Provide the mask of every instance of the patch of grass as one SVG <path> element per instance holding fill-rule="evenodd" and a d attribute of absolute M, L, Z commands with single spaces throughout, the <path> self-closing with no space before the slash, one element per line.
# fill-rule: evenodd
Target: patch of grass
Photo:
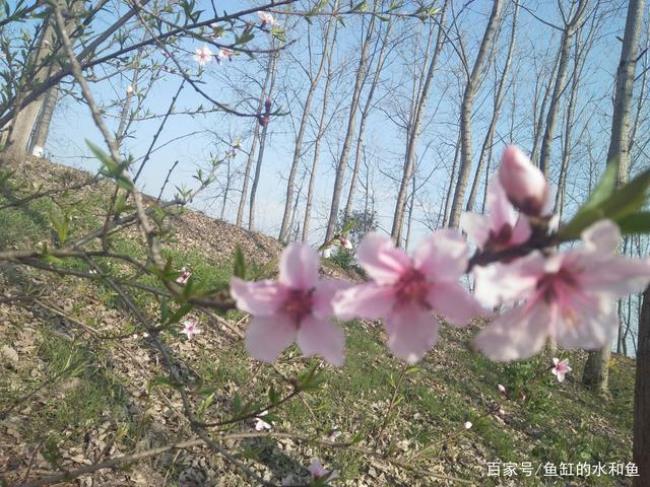
<path fill-rule="evenodd" d="M 104 421 L 109 420 L 130 427 L 132 423 L 127 411 L 128 395 L 116 375 L 111 373 L 110 363 L 99 353 L 80 343 L 76 343 L 44 330 L 39 352 L 46 365 L 46 376 L 60 378 L 48 390 L 48 396 L 38 413 L 33 416 L 29 429 L 24 434 L 33 441 L 42 441 L 42 432 L 48 432 L 49 449 L 66 441 L 76 441 L 90 430 L 98 428 Z"/>

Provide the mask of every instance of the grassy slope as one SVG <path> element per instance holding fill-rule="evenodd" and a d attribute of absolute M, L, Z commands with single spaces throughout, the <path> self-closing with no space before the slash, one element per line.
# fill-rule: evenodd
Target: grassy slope
<path fill-rule="evenodd" d="M 336 468 L 346 485 L 461 485 L 457 480 L 441 480 L 440 476 L 464 479 L 472 485 L 538 485 L 555 483 L 541 474 L 530 478 L 486 478 L 487 462 L 532 462 L 534 468 L 547 462 L 628 462 L 631 456 L 633 360 L 615 356 L 612 365 L 612 400 L 604 401 L 583 390 L 577 381 L 585 357 L 579 353 L 566 354 L 575 370 L 565 383 L 558 384 L 547 370 L 551 355 L 512 365 L 493 364 L 468 349 L 475 330 L 444 329 L 439 343 L 421 364 L 407 369 L 387 352 L 381 328 L 373 323 L 347 323 L 348 356 L 344 369 L 325 368 L 323 385 L 317 392 L 300 396 L 264 419 L 273 422 L 273 431 L 297 433 L 315 438 L 358 441 L 353 448 L 335 448 L 297 440 L 252 439 L 237 443 L 240 453 L 261 473 L 276 482 L 290 474 L 304 479 L 304 465 L 315 455 Z M 72 468 L 113 455 L 161 445 L 192 435 L 181 415 L 178 396 L 165 382 L 159 359 L 109 286 L 72 277 L 61 278 L 5 264 L 0 270 L 0 413 L 45 382 L 45 386 L 0 421 L 0 477 L 10 486 L 31 467 L 32 475 L 57 469 L 56 464 Z M 179 359 L 179 366 L 194 385 L 192 394 L 206 405 L 205 419 L 226 419 L 236 412 L 238 402 L 246 403 L 266 394 L 270 384 L 283 388 L 278 372 L 291 376 L 317 361 L 303 359 L 292 347 L 275 368 L 255 363 L 245 355 L 240 337 L 215 321 L 203 320 L 204 333 L 188 343 L 173 329 L 162 334 Z M 225 286 L 230 276 L 232 250 L 235 242 L 242 244 L 259 271 L 272 261 L 279 248 L 272 240 L 190 213 L 175 224 L 181 231 L 169 236 L 165 251 L 177 266 L 191 264 L 198 284 L 210 289 Z M 72 232 L 77 233 L 101 223 L 101 205 L 111 192 L 87 188 L 81 195 L 70 194 L 34 201 L 26 210 L 0 210 L 0 250 L 51 240 L 50 213 L 72 211 Z M 138 468 L 95 474 L 95 485 L 177 485 L 185 475 L 208 476 L 215 485 L 249 485 L 236 471 L 201 447 L 141 463 Z M 46 162 L 31 160 L 27 176 L 49 184 L 82 176 Z M 115 239 L 115 249 L 141 256 L 135 232 Z M 572 485 L 626 485 L 626 478 L 572 478 Z M 120 264 L 106 264 L 104 271 L 155 286 L 155 282 L 132 275 Z M 5 302 L 18 291 L 34 294 L 37 302 Z M 237 312 L 228 316 L 229 326 L 244 330 L 245 324 Z M 254 431 L 250 422 L 223 429 L 226 433 Z M 137 291 L 134 298 L 153 311 L 151 300 Z M 364 448 L 383 452 L 385 457 L 368 457 Z M 63 264 L 87 270 L 83 261 Z M 508 398 L 498 392 L 497 384 L 506 385 Z M 115 341 L 106 337 L 125 334 L 129 336 Z M 13 196 L 0 196 L 0 207 Z M 468 431 L 463 426 L 467 420 L 474 424 Z M 13 195 L 30 193 L 23 187 Z M 240 400 L 233 401 L 233 391 L 237 391 Z M 76 320 L 61 318 L 60 311 Z"/>

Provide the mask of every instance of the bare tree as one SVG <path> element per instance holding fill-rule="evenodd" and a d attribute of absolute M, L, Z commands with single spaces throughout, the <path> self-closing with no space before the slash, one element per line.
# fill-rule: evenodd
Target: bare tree
<path fill-rule="evenodd" d="M 561 37 L 558 55 L 558 64 L 557 73 L 552 94 L 550 98 L 550 105 L 547 113 L 545 130 L 542 140 L 539 165 L 543 173 L 547 175 L 549 171 L 550 157 L 556 122 L 560 104 L 560 99 L 565 88 L 565 81 L 568 69 L 570 50 L 573 37 L 576 31 L 580 26 L 586 10 L 588 0 L 579 0 L 576 5 L 576 8 L 569 13 L 569 18 L 567 19 L 562 8 L 561 11 L 564 24 L 562 28 L 555 26 L 556 29 L 561 30 Z"/>
<path fill-rule="evenodd" d="M 292 161 L 288 177 L 286 197 L 284 209 L 279 236 L 279 240 L 283 242 L 287 239 L 289 231 L 291 227 L 290 223 L 292 212 L 295 188 L 295 180 L 300 162 L 304 151 L 304 146 L 303 141 L 311 112 L 313 100 L 323 73 L 327 58 L 326 51 L 329 47 L 329 39 L 336 22 L 336 17 L 330 17 L 325 24 L 320 59 L 315 73 L 312 72 L 312 50 L 310 46 L 309 53 L 308 66 L 304 70 L 309 80 L 309 84 L 294 144 L 294 149 Z"/>
<path fill-rule="evenodd" d="M 500 114 L 502 103 L 504 98 L 506 81 L 511 64 L 512 56 L 515 44 L 517 19 L 518 19 L 519 4 L 515 3 L 513 12 L 511 29 L 504 66 L 496 82 L 494 94 L 492 115 L 488 127 L 481 149 L 473 181 L 471 187 L 466 207 L 466 211 L 473 211 L 476 201 L 483 169 L 487 160 L 491 160 L 495 132 L 498 119 Z"/>
<path fill-rule="evenodd" d="M 365 16 L 364 18 L 361 32 L 363 37 L 360 48 L 359 60 L 350 105 L 346 131 L 342 144 L 340 156 L 337 164 L 329 217 L 325 237 L 325 242 L 331 240 L 335 233 L 339 215 L 340 202 L 344 184 L 348 161 L 355 132 L 357 111 L 359 107 L 361 93 L 363 88 L 363 82 L 366 77 L 369 59 L 369 50 L 375 30 L 376 16 L 372 15 L 365 26 Z M 375 0 L 374 11 L 379 6 L 380 0 Z"/>
<path fill-rule="evenodd" d="M 355 154 L 354 163 L 352 170 L 349 189 L 343 216 L 343 220 L 347 221 L 351 214 L 361 162 L 366 128 L 371 109 L 373 106 L 374 98 L 389 51 L 388 47 L 394 44 L 390 40 L 393 23 L 392 17 L 386 22 L 386 28 L 383 36 L 378 35 L 375 44 L 369 66 L 372 66 L 375 58 L 377 56 L 373 77 L 367 92 L 365 101 L 361 110 Z M 381 46 L 378 53 L 377 52 L 378 46 Z M 368 69 L 366 76 L 370 75 Z M 365 86 L 366 80 L 363 83 Z"/>
<path fill-rule="evenodd" d="M 305 210 L 302 231 L 302 240 L 307 241 L 309 235 L 311 220 L 311 213 L 313 202 L 318 167 L 320 159 L 320 152 L 322 140 L 324 136 L 326 128 L 326 122 L 331 93 L 331 88 L 335 73 L 333 66 L 333 53 L 337 38 L 338 27 L 336 23 L 330 43 L 329 48 L 324 51 L 324 55 L 327 59 L 327 66 L 325 83 L 323 89 L 321 109 L 317 124 L 316 133 L 313 150 L 312 163 L 309 172 L 309 178 L 305 204 Z"/>
<path fill-rule="evenodd" d="M 250 181 L 250 175 L 257 151 L 260 144 L 260 139 L 264 126 L 263 128 L 258 119 L 254 124 L 251 143 L 244 170 L 241 194 L 236 219 L 236 226 L 242 226 L 246 202 L 248 195 L 248 188 Z M 270 55 L 267 60 L 265 77 L 258 100 L 257 107 L 257 112 L 262 113 L 267 96 L 267 91 L 269 90 L 274 71 L 275 56 Z"/>
<path fill-rule="evenodd" d="M 449 226 L 454 227 L 458 226 L 459 221 L 463 206 L 465 194 L 472 163 L 472 145 L 471 122 L 473 111 L 473 100 L 481 81 L 483 66 L 491 50 L 500 21 L 503 4 L 503 0 L 494 0 L 492 8 L 476 58 L 465 87 L 460 116 L 460 161 L 457 182 L 450 211 Z"/>
<path fill-rule="evenodd" d="M 402 174 L 394 211 L 391 235 L 399 245 L 402 239 L 403 221 L 406 203 L 406 197 L 410 181 L 414 176 L 414 168 L 416 156 L 418 138 L 420 134 L 424 114 L 426 111 L 427 101 L 436 69 L 438 60 L 444 44 L 445 20 L 448 4 L 448 0 L 444 0 L 437 23 L 438 29 L 435 44 L 430 61 L 427 54 L 423 68 L 426 72 L 423 83 L 419 86 L 412 100 L 409 118 L 406 124 L 406 147 Z"/>
<path fill-rule="evenodd" d="M 248 230 L 254 230 L 255 220 L 255 205 L 258 187 L 267 139 L 268 130 L 269 124 L 268 113 L 272 104 L 271 97 L 275 83 L 276 75 L 276 65 L 278 57 L 278 52 L 276 51 L 271 54 L 269 63 L 270 79 L 268 90 L 264 95 L 265 115 L 260 116 L 260 125 L 262 125 L 259 141 L 257 160 L 251 189 L 249 205 L 249 213 Z"/>
<path fill-rule="evenodd" d="M 36 83 L 43 83 L 51 74 L 53 67 L 48 65 L 48 59 L 53 55 L 53 46 L 55 42 L 55 30 L 52 18 L 52 10 L 43 17 L 40 33 L 33 49 L 28 58 L 26 68 L 23 72 L 23 77 L 20 81 L 19 89 L 24 91 L 18 94 L 16 101 L 20 104 L 30 85 Z M 40 95 L 36 101 L 21 109 L 16 110 L 9 129 L 8 142 L 6 152 L 8 156 L 19 160 L 25 156 L 35 123 L 44 101 L 45 95 Z"/>
<path fill-rule="evenodd" d="M 620 60 L 617 72 L 610 143 L 607 158 L 608 164 L 617 164 L 617 186 L 628 180 L 630 159 L 629 154 L 630 120 L 631 106 L 637 59 L 638 42 L 645 0 L 631 0 L 629 4 Z M 611 352 L 609 343 L 602 351 L 590 353 L 586 363 L 582 379 L 583 384 L 603 393 L 608 393 L 608 365 Z M 642 398 L 636 399 L 650 403 L 650 394 Z M 646 431 L 646 442 L 650 441 L 650 431 Z M 638 368 L 649 367 L 641 363 L 637 363 Z M 645 468 L 650 468 L 650 461 L 646 461 Z M 642 420 L 637 417 L 637 421 Z"/>

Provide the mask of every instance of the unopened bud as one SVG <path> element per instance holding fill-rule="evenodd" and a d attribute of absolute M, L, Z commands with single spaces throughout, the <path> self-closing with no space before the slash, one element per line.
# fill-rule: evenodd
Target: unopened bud
<path fill-rule="evenodd" d="M 539 170 L 521 150 L 514 146 L 508 146 L 504 152 L 498 174 L 499 180 L 511 203 L 524 214 L 531 216 L 540 216 L 545 209 L 549 195 L 549 188 L 543 173 Z"/>

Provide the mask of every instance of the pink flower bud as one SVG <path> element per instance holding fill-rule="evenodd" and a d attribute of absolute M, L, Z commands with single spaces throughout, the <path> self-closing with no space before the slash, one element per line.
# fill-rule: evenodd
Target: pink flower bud
<path fill-rule="evenodd" d="M 504 152 L 498 174 L 499 180 L 512 204 L 525 214 L 533 216 L 540 216 L 545 209 L 549 196 L 549 187 L 543 174 L 517 146 L 508 146 Z"/>
<path fill-rule="evenodd" d="M 345 249 L 349 250 L 353 249 L 353 246 L 350 240 L 345 237 L 340 237 L 339 242 L 341 247 Z"/>

